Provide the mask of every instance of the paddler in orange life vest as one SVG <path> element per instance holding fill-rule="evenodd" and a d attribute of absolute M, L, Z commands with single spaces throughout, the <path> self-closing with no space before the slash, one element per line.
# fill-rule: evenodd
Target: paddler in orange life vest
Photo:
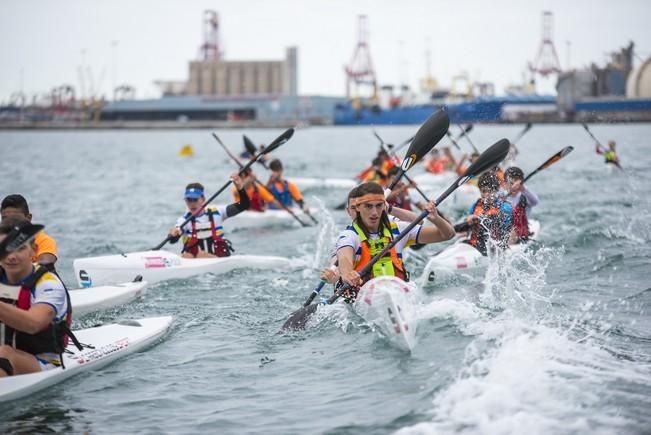
<path fill-rule="evenodd" d="M 512 205 L 513 227 L 510 237 L 509 244 L 514 244 L 528 241 L 532 234 L 529 232 L 528 216 L 532 208 L 538 204 L 539 200 L 538 196 L 527 188 L 523 183 L 524 177 L 523 171 L 518 167 L 509 167 L 505 172 L 505 185 L 507 192 L 506 200 Z"/>
<path fill-rule="evenodd" d="M 450 162 L 449 158 L 447 156 L 441 155 L 440 150 L 435 148 L 431 151 L 429 160 L 425 163 L 425 167 L 426 171 L 435 174 L 440 174 L 446 171 Z"/>
<path fill-rule="evenodd" d="M 34 240 L 36 244 L 36 250 L 32 262 L 44 265 L 54 265 L 57 260 L 57 245 L 54 239 L 41 230 L 36 236 Z M 0 206 L 0 215 L 3 220 L 11 216 L 16 216 L 21 217 L 31 222 L 32 218 L 27 201 L 21 194 L 13 194 L 5 197 Z"/>
<path fill-rule="evenodd" d="M 240 201 L 226 206 L 210 206 L 202 207 L 205 203 L 204 186 L 199 183 L 191 183 L 186 186 L 184 197 L 188 211 L 177 220 L 177 225 L 170 229 L 168 235 L 173 241 L 182 235 L 183 247 L 182 254 L 183 258 L 209 258 L 230 256 L 234 250 L 228 240 L 224 238 L 223 221 L 248 209 L 249 205 L 249 198 L 242 185 L 242 178 L 235 172 L 231 177 L 233 184 L 237 187 Z M 184 227 L 180 225 L 193 215 L 193 217 Z"/>
<path fill-rule="evenodd" d="M 0 377 L 39 372 L 62 366 L 62 354 L 67 344 L 68 337 L 73 337 L 69 329 L 71 318 L 71 307 L 68 293 L 64 285 L 55 273 L 51 272 L 44 266 L 32 264 L 32 258 L 36 249 L 34 238 L 44 227 L 17 217 L 10 217 L 0 222 Z M 75 343 L 81 348 L 75 338 Z"/>
<path fill-rule="evenodd" d="M 470 230 L 470 239 L 465 241 L 480 251 L 484 256 L 487 255 L 487 247 L 489 240 L 494 241 L 499 248 L 507 248 L 512 226 L 512 208 L 509 203 L 500 198 L 499 193 L 499 180 L 493 171 L 487 171 L 479 177 L 478 186 L 482 196 L 470 207 L 469 212 L 470 216 L 466 217 L 466 225 Z M 462 230 L 458 226 L 456 230 Z"/>
<path fill-rule="evenodd" d="M 358 289 L 365 282 L 377 276 L 395 276 L 404 280 L 409 279 L 402 260 L 402 252 L 408 245 L 431 243 L 447 240 L 454 236 L 454 229 L 447 221 L 439 216 L 432 202 L 427 206 L 434 225 L 417 225 L 383 258 L 375 263 L 370 274 L 363 277 L 358 272 L 395 237 L 410 224 L 406 222 L 389 220 L 383 189 L 378 183 L 368 182 L 358 186 L 349 194 L 351 211 L 355 212 L 355 219 L 339 236 L 336 243 L 336 254 L 342 282 L 353 287 L 344 295 L 348 301 L 354 300 Z"/>
<path fill-rule="evenodd" d="M 256 177 L 251 168 L 248 168 L 245 173 L 242 174 L 243 186 L 244 189 L 247 193 L 250 203 L 249 210 L 252 211 L 262 212 L 266 210 L 268 204 L 273 203 L 275 200 L 273 196 L 265 186 L 258 183 L 256 183 Z M 233 202 L 240 203 L 240 196 L 237 187 L 233 185 L 232 190 Z"/>
<path fill-rule="evenodd" d="M 270 161 L 269 168 L 271 171 L 270 177 L 267 183 L 266 188 L 270 191 L 274 198 L 287 207 L 292 207 L 294 201 L 305 213 L 309 213 L 309 209 L 304 201 L 301 193 L 297 186 L 292 182 L 283 178 L 283 167 L 281 161 L 277 159 Z M 277 209 L 282 208 L 272 203 L 268 204 L 268 209 Z"/>

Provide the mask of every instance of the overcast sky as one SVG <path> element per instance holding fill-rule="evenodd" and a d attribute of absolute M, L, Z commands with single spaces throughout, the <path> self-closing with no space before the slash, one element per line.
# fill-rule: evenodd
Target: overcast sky
<path fill-rule="evenodd" d="M 136 88 L 138 98 L 159 96 L 153 82 L 158 79 L 187 80 L 188 61 L 197 57 L 202 38 L 202 12 L 209 8 L 219 12 L 222 47 L 228 60 L 284 59 L 286 46 L 299 46 L 299 92 L 303 94 L 342 95 L 346 92 L 343 66 L 352 58 L 357 36 L 357 14 L 368 15 L 370 50 L 380 84 L 396 84 L 407 79 L 414 88 L 426 70 L 425 51 L 431 51 L 431 74 L 444 86 L 450 86 L 453 76 L 465 71 L 475 80 L 493 81 L 499 92 L 508 84 L 521 82 L 526 63 L 534 60 L 540 43 L 542 10 L 554 12 L 554 39 L 561 66 L 567 68 L 569 40 L 571 68 L 581 67 L 593 62 L 604 64 L 607 53 L 634 41 L 640 58 L 651 55 L 651 1 L 645 0 L 352 0 L 60 0 L 2 0 L 0 18 L 0 102 L 6 102 L 11 94 L 22 89 L 28 95 L 47 92 L 55 86 L 71 84 L 81 93 L 81 76 L 88 93 L 92 75 L 95 89 L 108 96 L 114 84 L 130 84 Z M 548 81 L 543 90 L 553 89 Z"/>

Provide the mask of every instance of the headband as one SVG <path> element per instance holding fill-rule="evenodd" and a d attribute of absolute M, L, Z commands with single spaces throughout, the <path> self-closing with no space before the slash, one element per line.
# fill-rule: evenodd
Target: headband
<path fill-rule="evenodd" d="M 371 193 L 355 198 L 351 198 L 351 205 L 353 206 L 357 206 L 364 203 L 368 202 L 377 201 L 385 201 L 385 198 L 383 194 L 375 193 Z"/>

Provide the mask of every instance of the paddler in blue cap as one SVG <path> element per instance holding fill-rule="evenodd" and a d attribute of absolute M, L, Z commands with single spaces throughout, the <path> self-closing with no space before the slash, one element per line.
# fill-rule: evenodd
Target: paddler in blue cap
<path fill-rule="evenodd" d="M 188 211 L 178 219 L 176 225 L 168 232 L 173 241 L 182 235 L 183 246 L 182 256 L 186 258 L 209 258 L 230 256 L 234 250 L 230 242 L 225 238 L 222 224 L 225 219 L 232 217 L 248 209 L 250 204 L 249 198 L 243 186 L 242 178 L 235 172 L 231 177 L 239 195 L 239 202 L 230 204 L 226 206 L 205 206 L 204 186 L 196 182 L 188 184 L 185 189 L 184 198 Z M 185 226 L 180 227 L 189 217 L 193 217 Z"/>
<path fill-rule="evenodd" d="M 36 225 L 21 217 L 13 216 L 4 219 L 0 225 L 0 377 L 38 372 L 62 366 L 62 354 L 67 344 L 67 339 L 72 336 L 69 330 L 71 319 L 71 307 L 66 288 L 57 275 L 44 266 L 31 263 L 36 249 L 34 238 L 43 229 L 43 225 Z"/>

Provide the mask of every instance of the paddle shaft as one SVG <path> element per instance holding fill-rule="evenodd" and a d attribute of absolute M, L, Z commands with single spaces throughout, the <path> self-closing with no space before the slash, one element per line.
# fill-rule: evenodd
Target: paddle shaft
<path fill-rule="evenodd" d="M 286 206 L 270 191 L 271 195 L 275 198 L 275 203 L 286 211 L 297 221 L 304 227 L 309 226 L 301 220 L 291 209 Z M 231 152 L 215 133 L 213 131 L 213 136 L 222 147 L 230 158 L 235 161 L 237 165 L 241 168 L 243 168 L 243 165 L 239 159 L 234 155 Z M 254 179 L 254 183 L 258 186 L 267 190 L 265 186 L 260 183 L 257 179 Z"/>
<path fill-rule="evenodd" d="M 558 152 L 553 156 L 546 161 L 535 170 L 527 176 L 524 179 L 522 183 L 526 182 L 529 179 L 534 175 L 540 171 L 547 168 L 561 159 L 571 152 L 573 149 L 573 147 L 569 146 Z"/>
<path fill-rule="evenodd" d="M 470 138 L 466 131 L 461 125 L 457 125 L 462 131 L 461 136 L 460 134 L 459 138 L 464 136 L 473 149 L 474 152 L 478 154 L 479 154 L 479 151 L 474 144 Z"/>

